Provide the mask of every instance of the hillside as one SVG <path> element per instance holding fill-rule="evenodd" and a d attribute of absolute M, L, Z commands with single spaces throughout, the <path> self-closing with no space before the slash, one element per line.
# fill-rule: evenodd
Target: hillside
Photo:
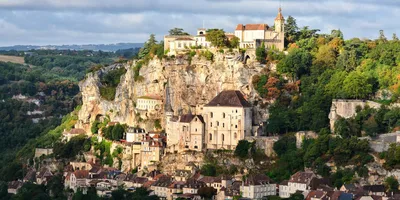
<path fill-rule="evenodd" d="M 24 58 L 22 57 L 14 56 L 0 55 L 0 62 L 10 62 L 20 64 L 25 64 Z"/>

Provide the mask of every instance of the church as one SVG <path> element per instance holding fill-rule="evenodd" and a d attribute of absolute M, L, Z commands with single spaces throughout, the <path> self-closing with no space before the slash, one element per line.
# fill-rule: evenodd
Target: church
<path fill-rule="evenodd" d="M 235 36 L 239 38 L 240 42 L 240 48 L 246 48 L 244 49 L 252 48 L 256 48 L 261 46 L 263 42 L 267 49 L 276 49 L 282 51 L 284 50 L 284 24 L 285 20 L 282 14 L 282 10 L 280 7 L 278 13 L 274 23 L 274 28 L 269 27 L 267 24 L 248 24 L 244 25 L 242 24 L 238 24 L 234 32 Z"/>

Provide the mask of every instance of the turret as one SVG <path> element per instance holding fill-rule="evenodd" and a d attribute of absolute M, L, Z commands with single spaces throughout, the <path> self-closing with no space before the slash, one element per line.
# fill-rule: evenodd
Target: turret
<path fill-rule="evenodd" d="M 284 32 L 284 24 L 285 20 L 282 14 L 282 10 L 280 6 L 277 17 L 275 19 L 275 31 L 278 32 Z"/>

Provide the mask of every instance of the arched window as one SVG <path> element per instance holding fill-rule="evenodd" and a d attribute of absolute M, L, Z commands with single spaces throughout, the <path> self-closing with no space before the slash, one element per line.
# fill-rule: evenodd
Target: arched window
<path fill-rule="evenodd" d="M 212 127 L 212 122 L 210 122 L 210 127 Z"/>
<path fill-rule="evenodd" d="M 222 134 L 222 141 L 224 141 L 224 134 Z"/>
<path fill-rule="evenodd" d="M 217 121 L 217 126 L 219 126 L 219 121 Z"/>
<path fill-rule="evenodd" d="M 236 110 L 236 113 L 238 113 L 238 110 Z"/>
<path fill-rule="evenodd" d="M 235 125 L 235 128 L 237 128 L 237 125 Z"/>
<path fill-rule="evenodd" d="M 213 112 L 211 112 L 210 115 L 211 118 L 213 118 Z"/>
<path fill-rule="evenodd" d="M 237 139 L 237 134 L 238 133 L 234 132 L 234 139 Z"/>
<path fill-rule="evenodd" d="M 209 140 L 212 141 L 212 134 L 210 132 L 209 136 Z"/>
<path fill-rule="evenodd" d="M 224 123 L 222 123 L 222 127 L 224 127 Z"/>
<path fill-rule="evenodd" d="M 226 117 L 225 113 L 222 113 L 222 117 L 225 118 Z"/>

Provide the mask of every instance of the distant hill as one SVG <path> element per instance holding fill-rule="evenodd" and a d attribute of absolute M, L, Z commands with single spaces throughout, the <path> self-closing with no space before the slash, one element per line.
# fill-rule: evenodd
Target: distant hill
<path fill-rule="evenodd" d="M 6 50 L 6 51 L 10 50 L 25 51 L 33 49 L 51 49 L 56 50 L 54 49 L 63 50 L 89 50 L 100 51 L 98 50 L 105 51 L 116 51 L 122 49 L 139 48 L 143 46 L 143 43 L 118 43 L 114 44 L 95 44 L 73 45 L 46 45 L 42 46 L 30 45 L 19 45 L 3 47 L 0 47 L 0 50 Z"/>

